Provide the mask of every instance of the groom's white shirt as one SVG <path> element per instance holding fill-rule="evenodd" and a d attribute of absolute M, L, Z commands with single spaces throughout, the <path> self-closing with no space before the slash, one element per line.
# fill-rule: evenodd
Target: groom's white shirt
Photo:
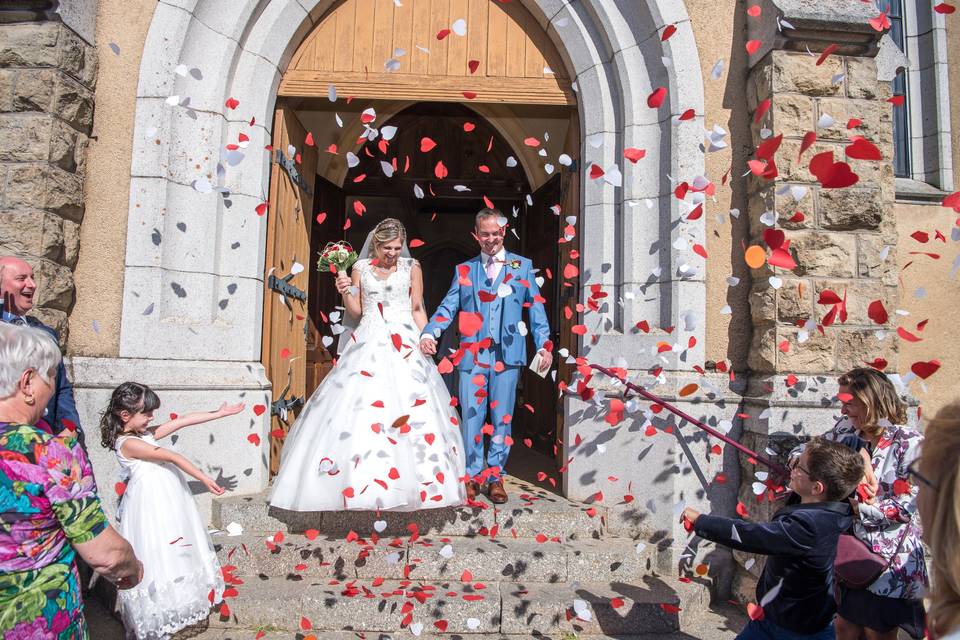
<path fill-rule="evenodd" d="M 494 259 L 494 267 L 492 276 L 492 280 L 496 281 L 505 262 L 506 249 L 502 247 L 493 257 Z M 485 275 L 486 273 L 486 267 L 490 257 L 488 254 L 482 252 L 480 256 L 482 269 Z"/>

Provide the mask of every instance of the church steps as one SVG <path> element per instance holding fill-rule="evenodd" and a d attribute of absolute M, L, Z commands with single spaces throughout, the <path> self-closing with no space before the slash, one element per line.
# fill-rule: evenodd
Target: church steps
<path fill-rule="evenodd" d="M 474 580 L 561 583 L 571 581 L 630 580 L 658 569 L 669 571 L 669 567 L 658 566 L 659 555 L 654 545 L 636 542 L 628 538 L 610 538 L 559 543 L 551 541 L 540 543 L 534 539 L 505 537 L 465 537 L 421 538 L 411 543 L 408 538 L 381 538 L 376 544 L 370 539 L 353 540 L 316 538 L 312 541 L 302 534 L 295 534 L 271 535 L 244 534 L 236 537 L 213 535 L 221 564 L 237 567 L 233 574 L 240 576 L 266 575 L 271 576 L 301 575 L 310 579 L 321 577 L 443 580 L 458 579 L 468 570 Z"/>
<path fill-rule="evenodd" d="M 451 536 L 487 535 L 497 526 L 500 536 L 534 537 L 539 534 L 564 539 L 600 538 L 606 529 L 607 507 L 578 504 L 528 483 L 508 479 L 507 485 L 509 500 L 505 505 L 493 505 L 483 496 L 477 501 L 483 508 L 470 506 L 422 510 L 414 512 L 383 512 L 379 515 L 369 511 L 315 512 L 302 513 L 273 508 L 268 503 L 269 491 L 243 496 L 220 497 L 213 501 L 212 518 L 214 526 L 225 529 L 232 521 L 242 525 L 244 532 L 271 534 L 278 531 L 300 533 L 313 529 L 327 536 L 346 536 L 351 530 L 364 537 L 373 533 L 375 523 L 380 522 L 382 529 L 377 529 L 382 537 L 411 535 L 409 527 L 414 522 L 420 535 Z"/>
<path fill-rule="evenodd" d="M 591 582 L 560 584 L 530 583 L 481 583 L 359 580 L 331 582 L 327 580 L 289 580 L 281 578 L 253 578 L 236 587 L 239 593 L 228 600 L 230 618 L 224 621 L 218 613 L 211 616 L 210 627 L 265 629 L 301 631 L 301 618 L 309 620 L 314 633 L 321 638 L 327 630 L 390 633 L 417 629 L 418 622 L 426 633 L 437 632 L 436 621 L 446 621 L 445 634 L 460 633 L 470 638 L 480 634 L 525 634 L 574 632 L 588 634 L 660 634 L 678 632 L 685 609 L 694 611 L 707 605 L 703 591 L 674 579 L 648 578 L 629 584 L 618 582 Z M 585 601 L 590 613 L 575 617 L 574 607 L 577 600 Z"/>

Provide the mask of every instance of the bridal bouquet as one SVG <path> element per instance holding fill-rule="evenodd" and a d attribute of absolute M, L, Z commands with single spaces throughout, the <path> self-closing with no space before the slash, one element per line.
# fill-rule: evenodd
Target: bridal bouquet
<path fill-rule="evenodd" d="M 357 261 L 358 255 L 347 241 L 329 242 L 321 252 L 317 266 L 318 271 L 336 273 L 344 272 Z"/>

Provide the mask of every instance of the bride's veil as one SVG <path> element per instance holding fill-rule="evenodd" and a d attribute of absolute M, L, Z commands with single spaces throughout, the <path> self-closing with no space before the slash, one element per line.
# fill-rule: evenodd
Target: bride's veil
<path fill-rule="evenodd" d="M 339 335 L 337 347 L 337 355 L 341 354 L 349 345 L 353 334 L 359 323 L 360 318 L 352 314 L 344 307 L 342 324 L 343 330 Z M 367 235 L 364 243 L 361 249 L 358 253 L 358 261 L 362 259 L 370 259 L 374 258 L 374 253 L 373 240 L 377 227 L 375 226 Z M 404 239 L 401 254 L 401 258 L 410 258 L 411 256 L 406 239 Z"/>

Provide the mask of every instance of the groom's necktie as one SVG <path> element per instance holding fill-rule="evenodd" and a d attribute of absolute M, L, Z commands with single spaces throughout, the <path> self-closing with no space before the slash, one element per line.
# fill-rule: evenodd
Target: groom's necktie
<path fill-rule="evenodd" d="M 27 326 L 25 318 L 21 316 L 14 316 L 10 319 L 9 323 L 14 325 L 21 326 Z"/>
<path fill-rule="evenodd" d="M 485 269 L 486 275 L 488 280 L 492 281 L 495 279 L 496 271 L 496 264 L 494 256 L 488 256 L 488 257 Z"/>

